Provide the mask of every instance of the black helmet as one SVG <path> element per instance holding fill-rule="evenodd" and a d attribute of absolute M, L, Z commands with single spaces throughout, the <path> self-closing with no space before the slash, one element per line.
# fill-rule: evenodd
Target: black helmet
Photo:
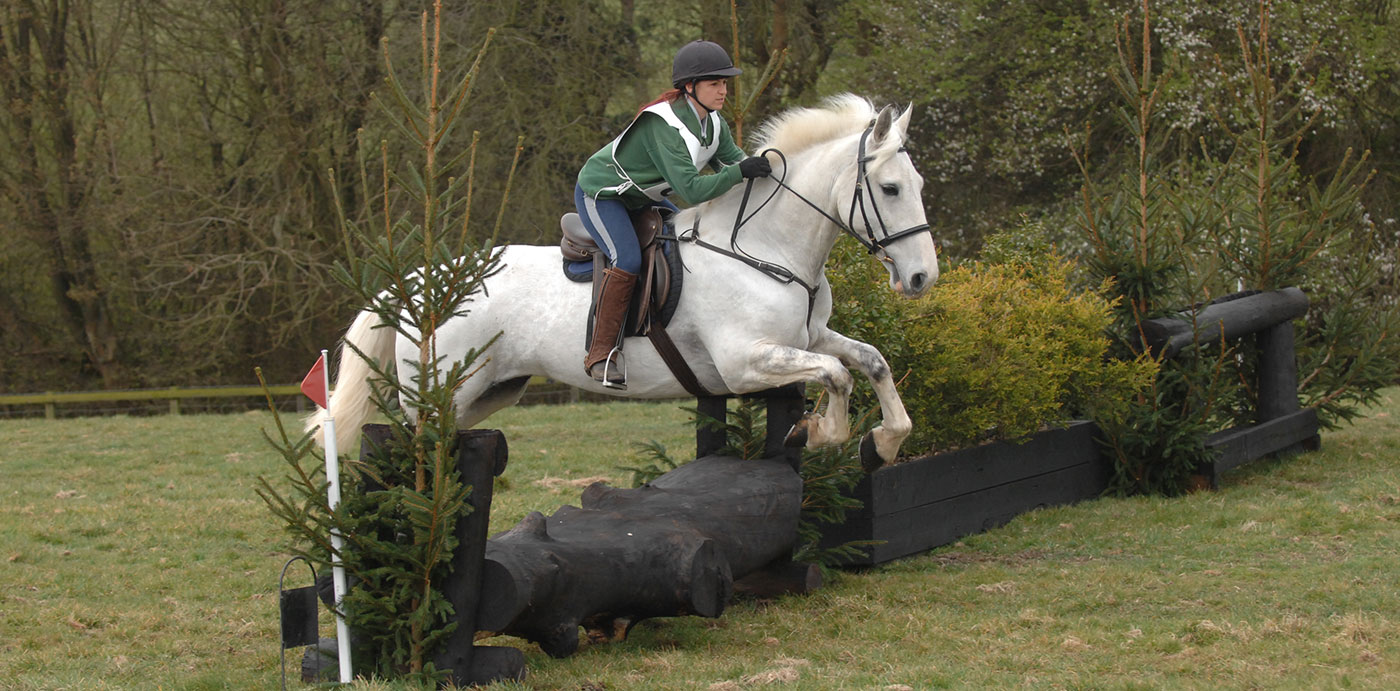
<path fill-rule="evenodd" d="M 697 79 L 734 77 L 740 74 L 741 70 L 735 66 L 723 48 L 717 44 L 709 41 L 695 40 L 681 47 L 674 56 L 673 65 L 672 85 L 678 88 L 683 84 Z"/>

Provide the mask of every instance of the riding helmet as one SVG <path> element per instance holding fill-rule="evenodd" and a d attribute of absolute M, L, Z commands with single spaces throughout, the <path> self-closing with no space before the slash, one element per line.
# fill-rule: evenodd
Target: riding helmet
<path fill-rule="evenodd" d="M 672 82 L 673 86 L 679 88 L 684 84 L 697 79 L 734 77 L 741 74 L 741 70 L 735 66 L 724 49 L 716 43 L 703 40 L 695 40 L 681 47 L 674 56 Z"/>

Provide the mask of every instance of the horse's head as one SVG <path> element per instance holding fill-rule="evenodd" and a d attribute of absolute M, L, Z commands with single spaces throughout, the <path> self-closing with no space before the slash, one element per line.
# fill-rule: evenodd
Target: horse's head
<path fill-rule="evenodd" d="M 879 112 L 873 124 L 861 134 L 852 184 L 854 190 L 842 211 L 849 226 L 889 271 L 891 289 L 908 298 L 916 298 L 926 293 L 939 276 L 936 248 L 928 225 L 921 195 L 923 182 L 904 146 L 911 117 L 911 108 L 897 114 L 894 108 L 887 106 Z"/>

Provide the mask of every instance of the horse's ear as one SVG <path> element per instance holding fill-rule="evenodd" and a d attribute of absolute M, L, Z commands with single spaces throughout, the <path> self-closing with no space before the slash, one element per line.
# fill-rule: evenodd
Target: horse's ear
<path fill-rule="evenodd" d="M 908 130 L 911 121 L 912 111 L 912 102 L 903 111 L 895 122 L 896 128 L 902 139 L 907 140 Z"/>
<path fill-rule="evenodd" d="M 894 120 L 894 110 L 892 106 L 886 106 L 878 113 L 871 137 L 873 144 L 877 145 L 883 142 L 889 136 Z"/>

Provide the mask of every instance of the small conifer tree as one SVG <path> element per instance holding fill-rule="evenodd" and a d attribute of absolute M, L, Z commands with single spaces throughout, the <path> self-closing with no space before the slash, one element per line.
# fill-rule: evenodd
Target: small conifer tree
<path fill-rule="evenodd" d="M 486 279 L 502 267 L 494 230 L 487 239 L 471 225 L 472 163 L 479 138 L 475 133 L 469 150 L 444 161 L 444 144 L 459 121 L 493 33 L 489 31 L 473 63 L 451 89 L 443 88 L 441 2 L 422 15 L 420 103 L 415 101 L 395 70 L 386 39 L 382 40 L 387 99 L 376 93 L 375 99 L 418 156 L 414 162 L 395 167 L 389 159 L 387 143 L 379 146 L 383 212 L 374 227 L 359 227 L 342 218 L 348 259 L 334 267 L 335 277 L 396 333 L 416 348 L 418 357 L 393 363 L 369 362 L 375 374 L 372 398 L 393 431 L 388 442 L 363 459 L 346 463 L 341 505 L 333 511 L 326 500 L 326 480 L 316 461 L 311 437 L 291 440 L 278 420 L 279 440 L 273 440 L 291 470 L 286 492 L 260 478 L 259 494 L 293 534 L 296 551 L 324 565 L 339 557 L 352 584 L 342 606 L 353 633 L 356 673 L 433 682 L 443 676 L 432 666 L 434 647 L 455 629 L 454 611 L 439 588 L 451 570 L 456 522 L 471 511 L 467 500 L 472 488 L 462 483 L 455 463 L 456 412 L 453 395 L 475 372 L 493 340 L 452 362 L 439 353 L 437 331 L 447 320 L 466 314 Z M 344 536 L 345 548 L 337 553 L 327 536 L 333 528 Z M 343 357 L 366 357 L 351 345 Z M 467 176 L 452 174 L 466 161 Z"/>
<path fill-rule="evenodd" d="M 1201 143 L 1199 156 L 1165 163 L 1159 154 L 1172 133 L 1155 106 L 1170 76 L 1155 72 L 1150 2 L 1143 0 L 1139 31 L 1126 18 L 1118 28 L 1119 69 L 1113 75 L 1124 105 L 1118 111 L 1136 156 L 1118 179 L 1104 182 L 1089 172 L 1087 146 L 1074 154 L 1084 176 L 1077 224 L 1088 245 L 1084 263 L 1095 282 L 1109 280 L 1120 299 L 1116 329 L 1122 358 L 1144 351 L 1143 322 L 1237 291 L 1302 287 L 1313 303 L 1299 341 L 1300 392 L 1305 404 L 1317 407 L 1325 424 L 1351 415 L 1384 384 L 1400 357 L 1392 339 L 1400 314 L 1380 296 L 1356 288 L 1381 268 L 1373 228 L 1362 217 L 1358 197 L 1369 175 L 1365 155 L 1351 157 L 1327 179 L 1300 171 L 1295 161 L 1302 134 L 1312 125 L 1312 117 L 1290 96 L 1292 75 L 1280 85 L 1270 61 L 1270 2 L 1260 1 L 1256 35 L 1237 30 L 1244 63 L 1233 73 L 1217 61 L 1226 83 L 1239 88 L 1215 114 L 1228 140 Z M 1177 493 L 1190 488 L 1192 476 L 1207 457 L 1203 437 L 1232 424 L 1251 423 L 1257 400 L 1252 385 L 1257 358 L 1250 338 L 1236 343 L 1204 343 L 1162 363 L 1154 387 L 1136 399 L 1129 417 L 1105 428 L 1118 464 L 1113 488 L 1125 492 Z M 1229 152 L 1221 160 L 1211 156 L 1217 149 Z"/>

